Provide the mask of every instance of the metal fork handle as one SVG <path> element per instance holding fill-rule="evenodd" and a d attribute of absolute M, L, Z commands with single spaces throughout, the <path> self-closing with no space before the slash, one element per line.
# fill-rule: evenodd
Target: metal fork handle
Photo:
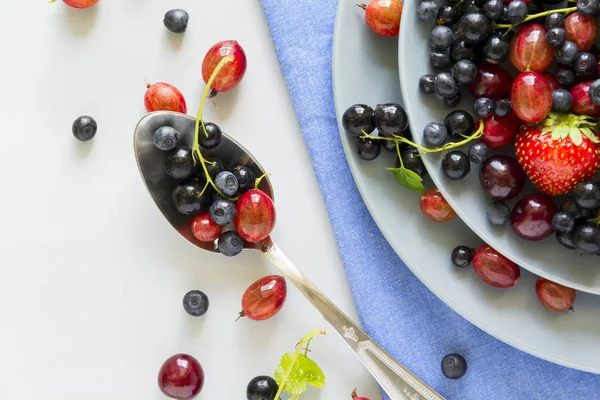
<path fill-rule="evenodd" d="M 257 248 L 315 307 L 332 326 L 354 352 L 387 394 L 393 400 L 445 400 L 444 398 L 397 361 L 369 337 L 366 333 L 310 282 L 305 278 L 295 266 L 275 244 L 270 237 L 257 244 Z"/>

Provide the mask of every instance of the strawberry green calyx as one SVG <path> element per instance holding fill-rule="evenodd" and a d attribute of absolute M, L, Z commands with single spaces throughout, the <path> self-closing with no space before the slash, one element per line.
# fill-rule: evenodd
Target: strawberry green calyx
<path fill-rule="evenodd" d="M 570 138 L 574 145 L 579 146 L 583 143 L 583 137 L 588 138 L 591 142 L 596 144 L 600 143 L 598 136 L 598 125 L 595 119 L 588 116 L 584 116 L 568 113 L 551 112 L 541 123 L 542 135 L 551 134 L 554 141 Z"/>

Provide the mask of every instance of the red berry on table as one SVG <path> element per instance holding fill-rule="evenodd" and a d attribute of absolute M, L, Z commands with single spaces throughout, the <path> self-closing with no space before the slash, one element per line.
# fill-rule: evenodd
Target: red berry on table
<path fill-rule="evenodd" d="M 213 45 L 206 54 L 202 64 L 202 76 L 205 83 L 208 83 L 210 78 L 218 64 L 226 57 L 233 56 L 233 60 L 223 66 L 210 86 L 213 92 L 224 92 L 235 88 L 240 82 L 245 74 L 247 66 L 247 61 L 245 52 L 236 40 L 224 40 Z"/>
<path fill-rule="evenodd" d="M 369 400 L 368 398 L 364 397 L 358 397 L 357 393 L 357 389 L 355 388 L 352 393 L 351 396 L 352 399 L 355 400 Z"/>
<path fill-rule="evenodd" d="M 236 204 L 237 211 L 234 222 L 236 230 L 242 239 L 252 243 L 256 243 L 268 237 L 274 227 L 276 220 L 276 213 L 274 204 L 271 198 L 264 192 L 258 189 L 251 189 L 240 196 Z"/>
<path fill-rule="evenodd" d="M 162 82 L 158 82 L 153 84 L 146 84 L 147 88 L 144 99 L 145 108 L 147 112 L 160 111 L 171 111 L 183 113 L 187 112 L 186 102 L 180 91 L 172 85 Z"/>
<path fill-rule="evenodd" d="M 483 137 L 481 140 L 490 148 L 501 148 L 506 146 L 513 142 L 518 132 L 521 122 L 517 116 L 513 113 L 512 113 L 505 117 L 501 117 L 494 114 L 489 115 L 487 118 L 483 119 L 484 124 Z"/>
<path fill-rule="evenodd" d="M 63 0 L 63 2 L 69 6 L 74 8 L 78 8 L 82 9 L 91 7 L 98 3 L 100 1 L 98 0 Z M 57 0 L 55 0 L 50 1 L 53 2 Z"/>
<path fill-rule="evenodd" d="M 551 281 L 541 277 L 537 280 L 535 288 L 537 296 L 541 303 L 549 310 L 555 312 L 563 312 L 569 310 L 571 310 L 576 298 L 576 291 L 572 289 Z"/>
<path fill-rule="evenodd" d="M 593 130 L 594 126 L 585 122 L 584 118 L 569 114 L 553 113 L 541 124 L 543 127 L 523 125 L 517 138 L 515 149 L 518 161 L 528 177 L 537 189 L 542 193 L 552 196 L 560 196 L 571 192 L 577 184 L 593 177 L 600 167 L 600 150 L 597 144 L 600 141 Z"/>
<path fill-rule="evenodd" d="M 287 285 L 285 279 L 281 276 L 275 275 L 271 275 L 262 278 L 256 281 L 248 287 L 242 297 L 242 311 L 239 317 L 247 317 L 252 320 L 259 321 L 269 319 L 279 312 L 283 306 L 287 295 Z"/>
<path fill-rule="evenodd" d="M 456 214 L 437 188 L 431 188 L 423 194 L 420 200 L 420 207 L 423 214 L 430 219 L 436 222 L 444 223 L 450 221 L 456 217 Z"/>
<path fill-rule="evenodd" d="M 506 98 L 510 95 L 513 80 L 509 73 L 501 67 L 495 64 L 483 64 L 478 66 L 478 73 L 473 83 L 469 87 L 470 92 L 474 98 L 486 97 L 495 100 Z"/>
<path fill-rule="evenodd" d="M 368 5 L 362 4 L 357 5 L 365 10 L 365 19 L 367 24 L 374 32 L 383 36 L 398 36 L 403 7 L 403 2 L 399 0 L 372 0 Z"/>
<path fill-rule="evenodd" d="M 514 286 L 518 281 L 520 277 L 520 269 L 516 264 L 505 257 L 488 245 L 483 245 L 475 251 L 472 262 L 476 272 L 485 283 L 498 288 L 508 288 Z"/>
<path fill-rule="evenodd" d="M 547 31 L 543 24 L 527 24 L 515 35 L 511 42 L 510 58 L 514 66 L 521 72 L 528 70 L 535 71 L 545 71 L 554 59 L 554 49 L 546 42 L 546 35 Z"/>
<path fill-rule="evenodd" d="M 598 30 L 597 23 L 594 17 L 586 17 L 578 12 L 574 12 L 565 19 L 565 29 L 568 41 L 570 41 L 576 44 L 580 52 L 590 50 L 593 46 L 595 42 Z"/>
<path fill-rule="evenodd" d="M 589 91 L 594 81 L 586 81 L 575 84 L 571 89 L 570 92 L 573 99 L 571 109 L 574 113 L 582 115 L 595 116 L 600 115 L 600 106 L 596 105 L 592 100 L 589 95 Z"/>
<path fill-rule="evenodd" d="M 501 154 L 496 154 L 487 158 L 482 165 L 480 171 L 480 183 L 482 187 L 493 200 L 500 201 L 507 200 L 516 197 L 523 187 L 525 182 L 525 175 L 517 160 L 507 155 Z"/>
<path fill-rule="evenodd" d="M 510 219 L 512 227 L 515 233 L 526 240 L 535 241 L 544 239 L 549 236 L 555 231 L 551 221 L 558 210 L 551 197 L 543 194 L 530 194 L 523 197 L 513 208 Z"/>
<path fill-rule="evenodd" d="M 185 354 L 176 354 L 165 361 L 160 369 L 158 377 L 158 385 L 163 394 L 171 398 L 179 400 L 190 400 L 197 396 L 202 389 L 204 382 L 204 372 L 199 362 L 192 356 Z"/>
<path fill-rule="evenodd" d="M 192 232 L 195 237 L 199 240 L 205 242 L 211 242 L 219 238 L 222 230 L 222 226 L 217 224 L 211 217 L 209 212 L 204 212 L 195 216 L 192 222 Z"/>
<path fill-rule="evenodd" d="M 547 79 L 544 75 L 538 72 L 530 71 L 523 72 L 513 81 L 511 92 L 511 100 L 514 112 L 521 121 L 528 123 L 535 123 L 540 121 L 548 115 L 552 107 L 552 91 Z"/>

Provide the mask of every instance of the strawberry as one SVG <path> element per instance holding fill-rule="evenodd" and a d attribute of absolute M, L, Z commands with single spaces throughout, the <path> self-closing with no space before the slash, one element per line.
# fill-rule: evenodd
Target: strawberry
<path fill-rule="evenodd" d="M 592 178 L 599 169 L 600 161 L 600 140 L 597 135 L 597 126 L 591 117 L 553 112 L 538 125 L 522 125 L 515 144 L 517 160 L 531 181 L 541 193 L 557 196 L 571 192 L 578 183 Z"/>

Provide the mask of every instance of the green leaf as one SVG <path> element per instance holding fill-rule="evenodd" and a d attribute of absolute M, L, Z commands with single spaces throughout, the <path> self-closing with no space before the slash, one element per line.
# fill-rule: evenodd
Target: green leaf
<path fill-rule="evenodd" d="M 583 134 L 588 138 L 594 143 L 600 143 L 600 141 L 597 136 L 590 128 L 586 127 L 582 128 L 580 128 Z"/>
<path fill-rule="evenodd" d="M 579 128 L 570 128 L 570 131 L 569 136 L 573 143 L 577 146 L 581 145 L 582 141 L 583 141 L 582 134 Z"/>
<path fill-rule="evenodd" d="M 421 192 L 425 189 L 422 183 L 422 178 L 418 174 L 413 171 L 408 169 L 401 166 L 400 168 L 385 168 L 392 172 L 398 182 L 409 189 L 417 192 Z"/>
<path fill-rule="evenodd" d="M 569 128 L 563 125 L 559 125 L 561 126 L 557 126 L 552 132 L 552 140 L 557 140 L 561 139 L 563 135 L 568 135 L 569 129 Z"/>
<path fill-rule="evenodd" d="M 280 363 L 275 372 L 275 379 L 278 384 L 285 391 L 289 393 L 293 396 L 298 396 L 307 390 L 307 385 L 311 385 L 317 388 L 322 388 L 325 384 L 325 376 L 321 369 L 314 361 L 303 355 L 295 352 L 287 352 L 282 357 Z"/>

